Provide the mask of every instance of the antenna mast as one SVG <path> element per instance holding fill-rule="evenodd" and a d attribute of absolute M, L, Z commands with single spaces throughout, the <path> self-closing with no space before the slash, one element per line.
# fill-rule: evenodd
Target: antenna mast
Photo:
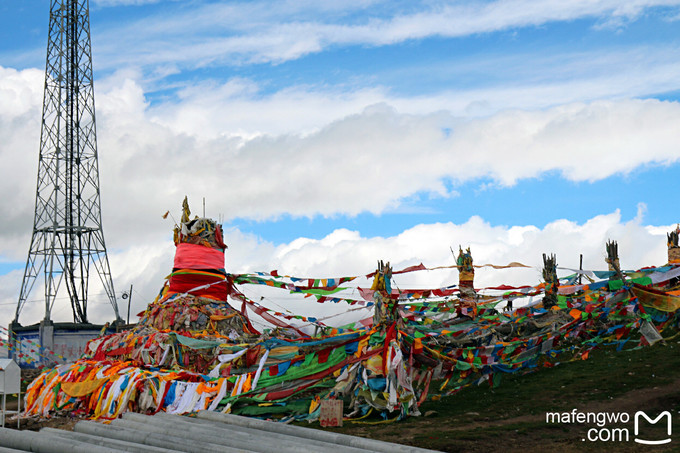
<path fill-rule="evenodd" d="M 45 320 L 49 322 L 61 281 L 65 282 L 75 323 L 88 323 L 87 308 L 90 265 L 94 265 L 114 310 L 116 320 L 120 320 L 102 229 L 92 67 L 89 12 L 89 0 L 51 0 L 37 185 L 33 232 L 14 322 L 18 323 L 19 316 L 40 272 L 44 270 L 45 284 Z"/>

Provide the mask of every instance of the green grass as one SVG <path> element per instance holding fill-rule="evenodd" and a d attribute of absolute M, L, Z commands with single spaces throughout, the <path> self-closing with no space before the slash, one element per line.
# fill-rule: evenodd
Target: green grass
<path fill-rule="evenodd" d="M 665 345 L 660 344 L 642 349 L 617 352 L 610 348 L 592 351 L 588 360 L 563 363 L 553 368 L 537 368 L 535 372 L 523 375 L 504 375 L 499 387 L 492 389 L 486 385 L 466 388 L 454 395 L 438 401 L 428 401 L 421 406 L 421 412 L 433 410 L 446 417 L 460 417 L 470 412 L 487 413 L 490 406 L 496 407 L 495 418 L 503 418 L 561 410 L 570 410 L 580 403 L 611 399 L 633 390 L 668 384 L 680 376 L 680 342 L 673 341 Z"/>
<path fill-rule="evenodd" d="M 342 428 L 332 428 L 336 432 L 364 436 L 392 442 L 404 442 L 421 447 L 444 451 L 486 451 L 510 445 L 518 451 L 533 451 L 564 448 L 569 451 L 634 451 L 639 445 L 631 442 L 612 445 L 599 442 L 580 442 L 587 428 L 581 425 L 547 424 L 543 418 L 547 412 L 581 411 L 589 405 L 625 402 L 628 392 L 667 386 L 680 378 L 680 341 L 671 340 L 666 344 L 619 352 L 607 347 L 592 351 L 588 360 L 563 363 L 553 368 L 536 368 L 535 372 L 522 375 L 505 374 L 499 387 L 492 389 L 488 384 L 465 388 L 456 394 L 437 401 L 426 401 L 419 410 L 428 417 L 411 417 L 398 423 L 371 425 L 346 423 Z M 675 437 L 672 444 L 680 446 L 680 387 L 671 389 L 649 408 L 641 407 L 633 410 L 651 410 L 650 414 L 663 410 L 672 410 Z M 529 418 L 524 421 L 514 421 L 518 417 Z M 311 427 L 320 427 L 317 422 Z M 533 445 L 534 449 L 522 445 Z"/>

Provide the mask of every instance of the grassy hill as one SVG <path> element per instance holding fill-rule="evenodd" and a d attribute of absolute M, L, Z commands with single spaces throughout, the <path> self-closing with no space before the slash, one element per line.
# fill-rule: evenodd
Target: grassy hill
<path fill-rule="evenodd" d="M 680 451 L 680 335 L 665 343 L 639 349 L 618 352 L 605 348 L 593 351 L 588 360 L 563 363 L 553 368 L 542 368 L 526 375 L 504 375 L 500 386 L 492 390 L 488 385 L 464 389 L 455 395 L 436 401 L 428 401 L 421 406 L 422 417 L 413 417 L 401 422 L 381 424 L 378 418 L 366 419 L 366 423 L 347 423 L 334 431 L 449 452 L 526 452 L 530 451 L 577 452 L 619 451 L 632 452 Z M 642 411 L 654 419 L 663 411 L 671 411 L 673 426 L 672 442 L 661 446 L 648 446 L 634 442 L 634 413 Z M 590 423 L 547 423 L 547 412 L 579 412 L 629 414 L 629 423 L 610 423 L 600 426 L 592 418 Z M 640 424 L 640 438 L 651 440 L 667 438 L 665 419 L 655 424 Z M 628 429 L 628 441 L 620 441 L 623 431 L 613 431 L 622 428 Z M 587 439 L 590 429 L 591 438 L 614 438 L 608 441 Z"/>

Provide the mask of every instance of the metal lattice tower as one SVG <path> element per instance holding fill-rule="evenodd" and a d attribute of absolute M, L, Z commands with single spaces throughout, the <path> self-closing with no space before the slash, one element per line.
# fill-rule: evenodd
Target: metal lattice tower
<path fill-rule="evenodd" d="M 51 0 L 37 185 L 33 232 L 14 322 L 18 322 L 20 313 L 40 272 L 44 270 L 45 284 L 45 320 L 49 321 L 59 288 L 64 279 L 76 323 L 87 323 L 88 283 L 91 265 L 95 267 L 114 310 L 116 321 L 120 319 L 102 230 L 95 120 L 94 95 L 89 16 L 89 0 Z"/>

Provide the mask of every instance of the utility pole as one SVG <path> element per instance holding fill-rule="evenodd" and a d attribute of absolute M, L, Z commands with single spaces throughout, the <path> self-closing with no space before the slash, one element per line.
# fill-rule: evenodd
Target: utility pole
<path fill-rule="evenodd" d="M 117 322 L 122 322 L 119 315 L 102 228 L 91 50 L 89 10 L 89 0 L 51 0 L 37 184 L 33 231 L 14 321 L 18 325 L 19 315 L 40 273 L 44 272 L 45 300 L 44 322 L 49 322 L 58 291 L 63 280 L 68 293 L 75 323 L 88 323 L 87 311 L 90 265 L 94 266 L 113 309 Z"/>
<path fill-rule="evenodd" d="M 129 326 L 130 320 L 130 309 L 132 294 L 133 285 L 131 284 L 129 291 L 123 292 L 122 296 L 122 299 L 127 299 L 127 304 L 128 302 L 127 309 L 127 319 L 126 324 L 128 324 Z"/>

